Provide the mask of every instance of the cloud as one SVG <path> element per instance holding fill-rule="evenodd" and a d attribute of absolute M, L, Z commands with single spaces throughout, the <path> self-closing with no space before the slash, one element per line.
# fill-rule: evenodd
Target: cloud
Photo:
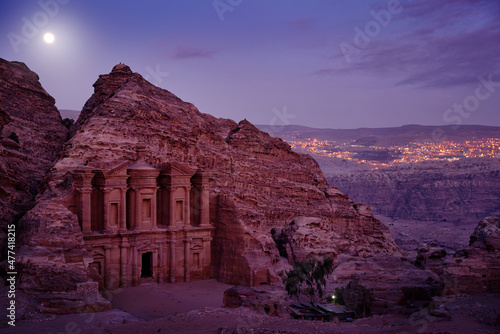
<path fill-rule="evenodd" d="M 342 59 L 342 65 L 323 68 L 315 72 L 316 75 L 336 75 L 354 72 L 370 73 L 380 75 L 392 75 L 399 78 L 397 85 L 411 85 L 421 87 L 447 87 L 477 82 L 478 75 L 500 74 L 500 2 L 474 0 L 435 0 L 405 4 L 404 10 L 387 27 L 383 27 L 379 35 L 372 38 L 369 46 L 352 55 L 352 63 L 348 64 L 340 51 L 333 59 Z M 362 21 L 358 26 L 365 27 Z M 350 45 L 354 45 L 352 39 Z"/>
<path fill-rule="evenodd" d="M 342 72 L 334 68 L 325 68 L 323 69 L 318 70 L 313 73 L 314 75 L 327 76 L 338 74 L 339 74 Z"/>
<path fill-rule="evenodd" d="M 295 20 L 291 20 L 284 22 L 286 26 L 295 30 L 302 30 L 300 31 L 308 30 L 312 29 L 314 26 L 314 20 L 312 19 L 293 19 Z"/>
<path fill-rule="evenodd" d="M 177 45 L 176 49 L 173 56 L 177 59 L 196 58 L 209 58 L 213 55 L 214 51 L 210 50 L 202 49 L 198 47 L 190 45 Z"/>

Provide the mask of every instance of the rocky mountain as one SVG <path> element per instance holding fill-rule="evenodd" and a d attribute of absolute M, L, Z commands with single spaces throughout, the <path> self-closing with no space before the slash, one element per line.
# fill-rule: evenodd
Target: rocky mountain
<path fill-rule="evenodd" d="M 0 58 L 0 205 L 0 227 L 3 234 L 7 224 L 16 222 L 27 210 L 31 208 L 39 185 L 48 170 L 52 165 L 67 138 L 68 130 L 61 124 L 61 117 L 55 106 L 55 101 L 41 86 L 38 75 L 30 70 L 24 63 L 7 61 Z M 4 247 L 5 235 L 2 234 L 0 247 L 3 256 L 5 251 Z"/>
<path fill-rule="evenodd" d="M 390 289 L 390 302 L 377 304 L 380 310 L 411 296 L 412 286 L 432 294 L 439 290 L 440 280 L 433 272 L 418 269 L 401 259 L 402 254 L 390 235 L 388 228 L 375 218 L 366 206 L 356 204 L 337 189 L 329 186 L 317 163 L 310 156 L 293 152 L 288 144 L 261 131 L 244 119 L 238 123 L 201 113 L 192 104 L 184 102 L 168 91 L 155 87 L 125 65 L 114 66 L 111 73 L 100 76 L 94 85 L 94 93 L 86 103 L 78 120 L 71 129 L 71 135 L 46 179 L 44 188 L 34 208 L 26 214 L 21 223 L 25 230 L 20 256 L 22 263 L 21 288 L 28 292 L 74 293 L 81 284 L 90 280 L 89 255 L 85 247 L 76 212 L 73 188 L 73 170 L 86 167 L 110 165 L 117 161 L 137 160 L 137 147 L 146 142 L 141 158 L 151 166 L 158 167 L 167 162 L 188 164 L 192 169 L 210 172 L 210 223 L 215 227 L 212 244 L 213 276 L 223 282 L 241 285 L 277 284 L 291 260 L 282 256 L 272 235 L 295 232 L 288 237 L 294 243 L 298 260 L 306 256 L 334 256 L 340 269 L 336 274 L 336 280 L 347 280 L 357 275 L 365 276 L 365 285 L 378 290 L 377 297 Z M 87 299 L 82 306 L 86 311 L 101 307 Z M 388 271 L 394 285 L 380 284 L 386 277 Z M 366 273 L 365 265 L 377 271 L 376 275 Z M 296 222 L 300 230 L 285 228 Z"/>

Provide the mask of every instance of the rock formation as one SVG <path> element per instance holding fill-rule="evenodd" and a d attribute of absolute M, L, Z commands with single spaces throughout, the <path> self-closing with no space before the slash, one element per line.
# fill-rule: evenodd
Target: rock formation
<path fill-rule="evenodd" d="M 223 302 L 223 306 L 230 308 L 246 307 L 251 308 L 258 312 L 264 313 L 270 316 L 275 316 L 284 317 L 289 316 L 283 304 L 283 291 L 258 291 L 252 288 L 239 286 L 235 286 L 224 291 Z"/>
<path fill-rule="evenodd" d="M 32 205 L 39 185 L 48 170 L 52 165 L 67 138 L 68 130 L 62 125 L 59 113 L 55 106 L 55 101 L 41 86 L 38 75 L 28 69 L 25 64 L 18 62 L 10 62 L 0 58 L 0 205 L 0 248 L 3 258 L 5 250 L 5 239 L 4 230 L 9 223 L 16 222 Z"/>
<path fill-rule="evenodd" d="M 379 235 L 366 231 L 358 235 L 345 234 L 346 244 L 337 244 L 333 247 L 325 240 L 335 240 L 334 233 L 326 224 L 319 219 L 310 217 L 298 217 L 279 232 L 275 231 L 276 239 L 281 241 L 281 248 L 280 253 L 296 260 L 301 260 L 307 256 L 314 255 L 335 255 L 335 268 L 329 279 L 329 288 L 333 293 L 333 287 L 346 286 L 352 279 L 356 279 L 371 292 L 374 299 L 372 311 L 376 313 L 385 312 L 389 307 L 396 311 L 402 306 L 411 308 L 413 303 L 417 302 L 421 304 L 430 301 L 432 296 L 440 293 L 443 287 L 442 281 L 438 275 L 428 270 L 420 270 L 406 260 L 396 248 L 393 249 L 390 256 L 381 252 L 376 254 L 372 250 L 383 246 L 381 241 L 389 229 L 383 225 L 379 226 L 378 221 L 370 215 L 366 219 L 373 218 L 373 225 L 365 224 L 366 229 L 376 231 Z M 369 245 L 359 241 L 364 238 L 368 240 Z M 354 249 L 349 247 L 352 243 L 358 245 Z M 363 206 L 357 205 L 358 209 Z M 370 235 L 365 238 L 364 234 Z"/>
<path fill-rule="evenodd" d="M 498 159 L 489 158 L 475 159 L 470 158 L 452 162 L 424 162 L 406 166 L 397 166 L 381 167 L 375 172 L 371 170 L 362 170 L 349 173 L 330 173 L 325 169 L 328 181 L 357 201 L 369 204 L 377 214 L 396 219 L 437 220 L 444 220 L 463 224 L 474 223 L 486 216 L 500 214 L 500 195 L 498 191 L 500 187 L 500 164 Z"/>
<path fill-rule="evenodd" d="M 496 216 L 486 218 L 480 221 L 471 235 L 469 246 L 465 248 L 457 250 L 454 254 L 447 254 L 444 249 L 434 244 L 425 245 L 418 248 L 418 254 L 415 262 L 417 266 L 433 271 L 441 277 L 445 285 L 443 292 L 443 296 L 463 294 L 478 294 L 488 292 L 496 293 L 500 292 L 500 216 Z"/>
<path fill-rule="evenodd" d="M 474 294 L 486 292 L 500 293 L 500 216 L 495 216 L 486 218 L 480 221 L 470 238 L 469 247 L 459 250 L 451 257 L 446 259 L 444 263 L 443 272 L 442 276 L 446 284 L 446 294 Z"/>
<path fill-rule="evenodd" d="M 55 300 L 61 300 L 60 293 L 75 293 L 90 281 L 111 280 L 120 281 L 120 277 L 108 277 L 114 272 L 127 272 L 128 268 L 118 269 L 124 263 L 102 262 L 110 267 L 96 273 L 89 264 L 96 261 L 90 253 L 92 246 L 86 241 L 93 236 L 82 233 L 83 219 L 79 207 L 79 198 L 76 179 L 85 169 L 103 173 L 120 163 L 139 161 L 144 168 L 159 170 L 166 164 L 184 164 L 194 171 L 202 170 L 210 174 L 209 191 L 209 223 L 214 227 L 211 256 L 213 276 L 222 282 L 251 286 L 281 282 L 280 277 L 289 265 L 288 260 L 282 257 L 271 232 L 288 234 L 297 257 L 330 255 L 336 257 L 339 275 L 347 277 L 363 273 L 368 281 L 403 282 L 410 288 L 412 284 L 430 291 L 436 284 L 432 272 L 420 270 L 408 282 L 409 272 L 416 268 L 401 259 L 401 254 L 384 225 L 374 217 L 367 206 L 356 204 L 338 190 L 329 186 L 317 163 L 309 156 L 293 152 L 288 144 L 261 131 L 245 120 L 238 123 L 201 113 L 191 104 L 184 102 L 168 91 L 155 87 L 125 65 L 119 64 L 109 74 L 100 76 L 94 86 L 94 93 L 85 105 L 78 120 L 71 129 L 71 138 L 64 146 L 59 158 L 46 178 L 45 186 L 34 207 L 21 221 L 26 230 L 20 255 L 23 269 L 20 287 L 30 292 L 53 291 Z M 405 300 L 405 291 L 399 284 L 387 303 Z M 166 245 L 157 245 L 154 249 L 165 255 L 170 254 Z M 71 311 L 74 300 L 68 297 L 61 305 Z M 184 249 L 188 255 L 190 239 L 186 237 Z M 112 254 L 119 245 L 108 246 Z M 82 310 L 92 308 L 83 301 Z M 105 208 L 104 220 L 110 215 Z M 96 187 L 100 181 L 92 181 Z M 106 234 L 105 230 L 96 233 Z"/>

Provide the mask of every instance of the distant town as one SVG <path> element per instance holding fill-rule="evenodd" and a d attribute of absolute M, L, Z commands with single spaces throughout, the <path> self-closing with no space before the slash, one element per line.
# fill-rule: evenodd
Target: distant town
<path fill-rule="evenodd" d="M 320 140 L 313 138 L 301 139 L 293 138 L 287 141 L 293 149 L 305 151 L 319 155 L 329 157 L 339 158 L 360 163 L 382 166 L 386 166 L 398 163 L 415 163 L 425 161 L 454 161 L 464 158 L 479 158 L 483 157 L 500 158 L 500 138 L 473 139 L 462 142 L 444 141 L 439 143 L 431 142 L 411 142 L 404 146 L 393 146 L 389 147 L 360 145 L 353 141 L 346 143 L 337 143 L 333 141 L 325 140 Z"/>

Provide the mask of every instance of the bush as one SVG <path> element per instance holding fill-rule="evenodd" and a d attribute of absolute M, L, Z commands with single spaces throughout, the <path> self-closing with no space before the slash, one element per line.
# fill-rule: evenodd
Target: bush
<path fill-rule="evenodd" d="M 74 124 L 74 120 L 69 118 L 66 118 L 62 120 L 62 124 L 68 129 L 70 129 L 73 124 Z"/>
<path fill-rule="evenodd" d="M 361 317 L 365 317 L 370 315 L 371 311 L 371 306 L 373 299 L 368 289 L 360 284 L 359 283 L 359 279 L 355 278 L 349 282 L 345 288 L 342 288 L 342 297 L 345 304 L 348 309 L 355 311 L 357 316 Z"/>

